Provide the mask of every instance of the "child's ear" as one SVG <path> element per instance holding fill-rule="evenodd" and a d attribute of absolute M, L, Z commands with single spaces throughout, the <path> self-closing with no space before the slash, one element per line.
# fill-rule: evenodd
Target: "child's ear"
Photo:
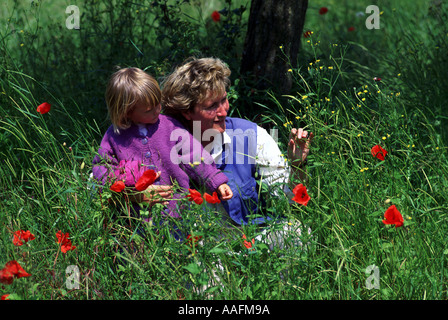
<path fill-rule="evenodd" d="M 192 119 L 191 116 L 191 111 L 189 110 L 185 111 L 183 111 L 181 112 L 185 119 L 189 121 L 193 120 Z"/>

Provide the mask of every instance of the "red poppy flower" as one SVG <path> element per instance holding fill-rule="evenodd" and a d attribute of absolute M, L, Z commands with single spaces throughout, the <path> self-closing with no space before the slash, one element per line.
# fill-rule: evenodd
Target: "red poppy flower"
<path fill-rule="evenodd" d="M 251 249 L 255 242 L 254 238 L 253 240 L 252 238 L 252 242 L 246 240 L 247 238 L 245 234 L 243 234 L 243 237 L 242 237 L 244 241 L 243 244 L 247 249 Z"/>
<path fill-rule="evenodd" d="M 388 224 L 394 224 L 396 228 L 402 226 L 404 222 L 404 220 L 401 214 L 398 210 L 395 205 L 391 205 L 386 211 L 384 216 L 385 218 L 382 222 L 387 225 Z"/>
<path fill-rule="evenodd" d="M 319 10 L 319 14 L 322 15 L 327 13 L 328 12 L 328 8 L 324 7 L 321 7 Z"/>
<path fill-rule="evenodd" d="M 120 192 L 124 190 L 125 186 L 124 182 L 122 181 L 117 181 L 110 187 L 110 191 L 111 190 L 115 192 Z"/>
<path fill-rule="evenodd" d="M 56 234 L 57 240 L 57 244 L 58 242 L 61 246 L 61 250 L 64 254 L 65 253 L 70 250 L 74 250 L 76 247 L 77 246 L 72 246 L 71 240 L 67 239 L 69 238 L 69 233 L 61 233 L 63 232 L 59 230 Z"/>
<path fill-rule="evenodd" d="M 382 161 L 384 161 L 386 156 L 388 152 L 380 146 L 378 145 L 374 145 L 376 146 L 372 147 L 371 152 L 372 156 L 377 158 Z"/>
<path fill-rule="evenodd" d="M 203 203 L 203 199 L 201 195 L 198 191 L 193 189 L 189 189 L 189 193 L 190 192 L 187 196 L 187 197 L 189 201 L 193 201 L 197 204 L 199 204 L 199 205 Z"/>
<path fill-rule="evenodd" d="M 14 232 L 13 244 L 17 246 L 22 246 L 23 244 L 23 242 L 27 242 L 30 240 L 34 240 L 35 238 L 35 237 L 29 230 L 25 231 L 21 230 L 17 230 L 19 231 Z"/>
<path fill-rule="evenodd" d="M 309 30 L 305 32 L 304 31 L 303 36 L 306 38 L 311 37 L 312 33 L 313 32 Z"/>
<path fill-rule="evenodd" d="M 0 299 L 1 300 L 10 300 L 8 298 L 9 294 L 5 294 L 1 296 Z"/>
<path fill-rule="evenodd" d="M 296 195 L 291 199 L 294 201 L 298 203 L 306 206 L 308 202 L 311 198 L 310 197 L 307 193 L 307 191 L 306 187 L 302 184 L 298 184 L 293 190 L 294 195 Z"/>
<path fill-rule="evenodd" d="M 190 233 L 187 237 L 187 244 L 190 248 L 197 247 L 197 244 L 202 237 L 203 236 L 192 236 Z M 198 252 L 196 249 L 196 253 Z"/>
<path fill-rule="evenodd" d="M 157 174 L 154 170 L 150 169 L 148 171 L 147 169 L 139 179 L 135 185 L 136 190 L 141 191 L 145 190 L 148 186 L 153 184 L 156 179 L 157 175 Z"/>
<path fill-rule="evenodd" d="M 9 269 L 10 272 L 17 278 L 25 277 L 29 277 L 31 275 L 25 271 L 20 265 L 17 261 L 13 260 L 14 261 L 8 261 L 10 262 L 6 263 L 5 268 Z"/>
<path fill-rule="evenodd" d="M 12 284 L 14 277 L 14 276 L 6 267 L 0 270 L 0 283 L 5 284 Z"/>
<path fill-rule="evenodd" d="M 352 26 L 348 28 L 348 31 L 351 32 L 355 30 L 355 27 Z"/>
<path fill-rule="evenodd" d="M 204 193 L 204 198 L 206 201 L 207 202 L 211 204 L 217 204 L 221 202 L 218 197 L 217 192 L 213 192 L 213 194 L 212 196 L 207 193 Z"/>
<path fill-rule="evenodd" d="M 202 237 L 203 236 L 192 236 L 190 233 L 187 237 L 187 243 L 191 246 L 199 241 Z"/>
<path fill-rule="evenodd" d="M 14 278 L 28 277 L 32 275 L 28 273 L 20 266 L 20 265 L 17 261 L 13 260 L 8 262 L 7 262 L 4 268 L 0 270 L 0 283 L 9 284 L 11 284 Z"/>
<path fill-rule="evenodd" d="M 64 242 L 61 246 L 61 251 L 62 253 L 66 253 L 68 251 L 73 250 L 77 247 L 72 245 L 71 241 L 66 241 L 68 242 Z"/>
<path fill-rule="evenodd" d="M 51 107 L 51 105 L 49 103 L 45 102 L 43 103 L 37 107 L 37 112 L 42 113 L 40 114 L 44 114 L 50 111 Z"/>
<path fill-rule="evenodd" d="M 212 12 L 211 17 L 213 21 L 218 22 L 220 21 L 220 14 L 219 12 L 215 10 L 215 11 Z"/>

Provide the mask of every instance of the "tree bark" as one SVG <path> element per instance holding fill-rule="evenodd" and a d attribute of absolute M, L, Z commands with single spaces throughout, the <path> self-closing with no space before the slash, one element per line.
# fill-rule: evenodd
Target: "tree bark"
<path fill-rule="evenodd" d="M 247 31 L 240 70 L 242 74 L 249 73 L 254 76 L 256 82 L 255 87 L 262 90 L 271 88 L 280 93 L 288 93 L 292 85 L 292 78 L 289 69 L 297 66 L 297 59 L 305 20 L 305 16 L 308 5 L 308 0 L 252 0 L 251 5 Z"/>

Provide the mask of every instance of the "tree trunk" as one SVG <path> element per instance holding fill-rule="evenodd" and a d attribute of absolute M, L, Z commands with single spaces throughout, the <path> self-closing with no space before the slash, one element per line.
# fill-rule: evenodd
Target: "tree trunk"
<path fill-rule="evenodd" d="M 297 59 L 305 20 L 305 16 L 308 5 L 308 0 L 252 0 L 251 5 L 247 31 L 243 53 L 240 73 L 250 73 L 255 77 L 257 89 L 266 89 L 271 88 L 280 93 L 288 93 L 292 85 L 292 79 L 288 69 L 293 68 L 297 66 Z"/>

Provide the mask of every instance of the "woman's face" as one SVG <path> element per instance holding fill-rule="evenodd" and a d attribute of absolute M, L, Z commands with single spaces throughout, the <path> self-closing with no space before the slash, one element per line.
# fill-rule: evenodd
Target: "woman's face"
<path fill-rule="evenodd" d="M 229 110 L 229 103 L 227 97 L 227 92 L 224 92 L 224 94 L 220 96 L 213 98 L 209 98 L 194 107 L 193 111 L 189 111 L 184 113 L 183 114 L 186 119 L 190 121 L 201 121 L 201 133 L 209 129 L 214 129 L 221 133 L 225 131 L 226 127 L 225 122 L 226 117 Z"/>

